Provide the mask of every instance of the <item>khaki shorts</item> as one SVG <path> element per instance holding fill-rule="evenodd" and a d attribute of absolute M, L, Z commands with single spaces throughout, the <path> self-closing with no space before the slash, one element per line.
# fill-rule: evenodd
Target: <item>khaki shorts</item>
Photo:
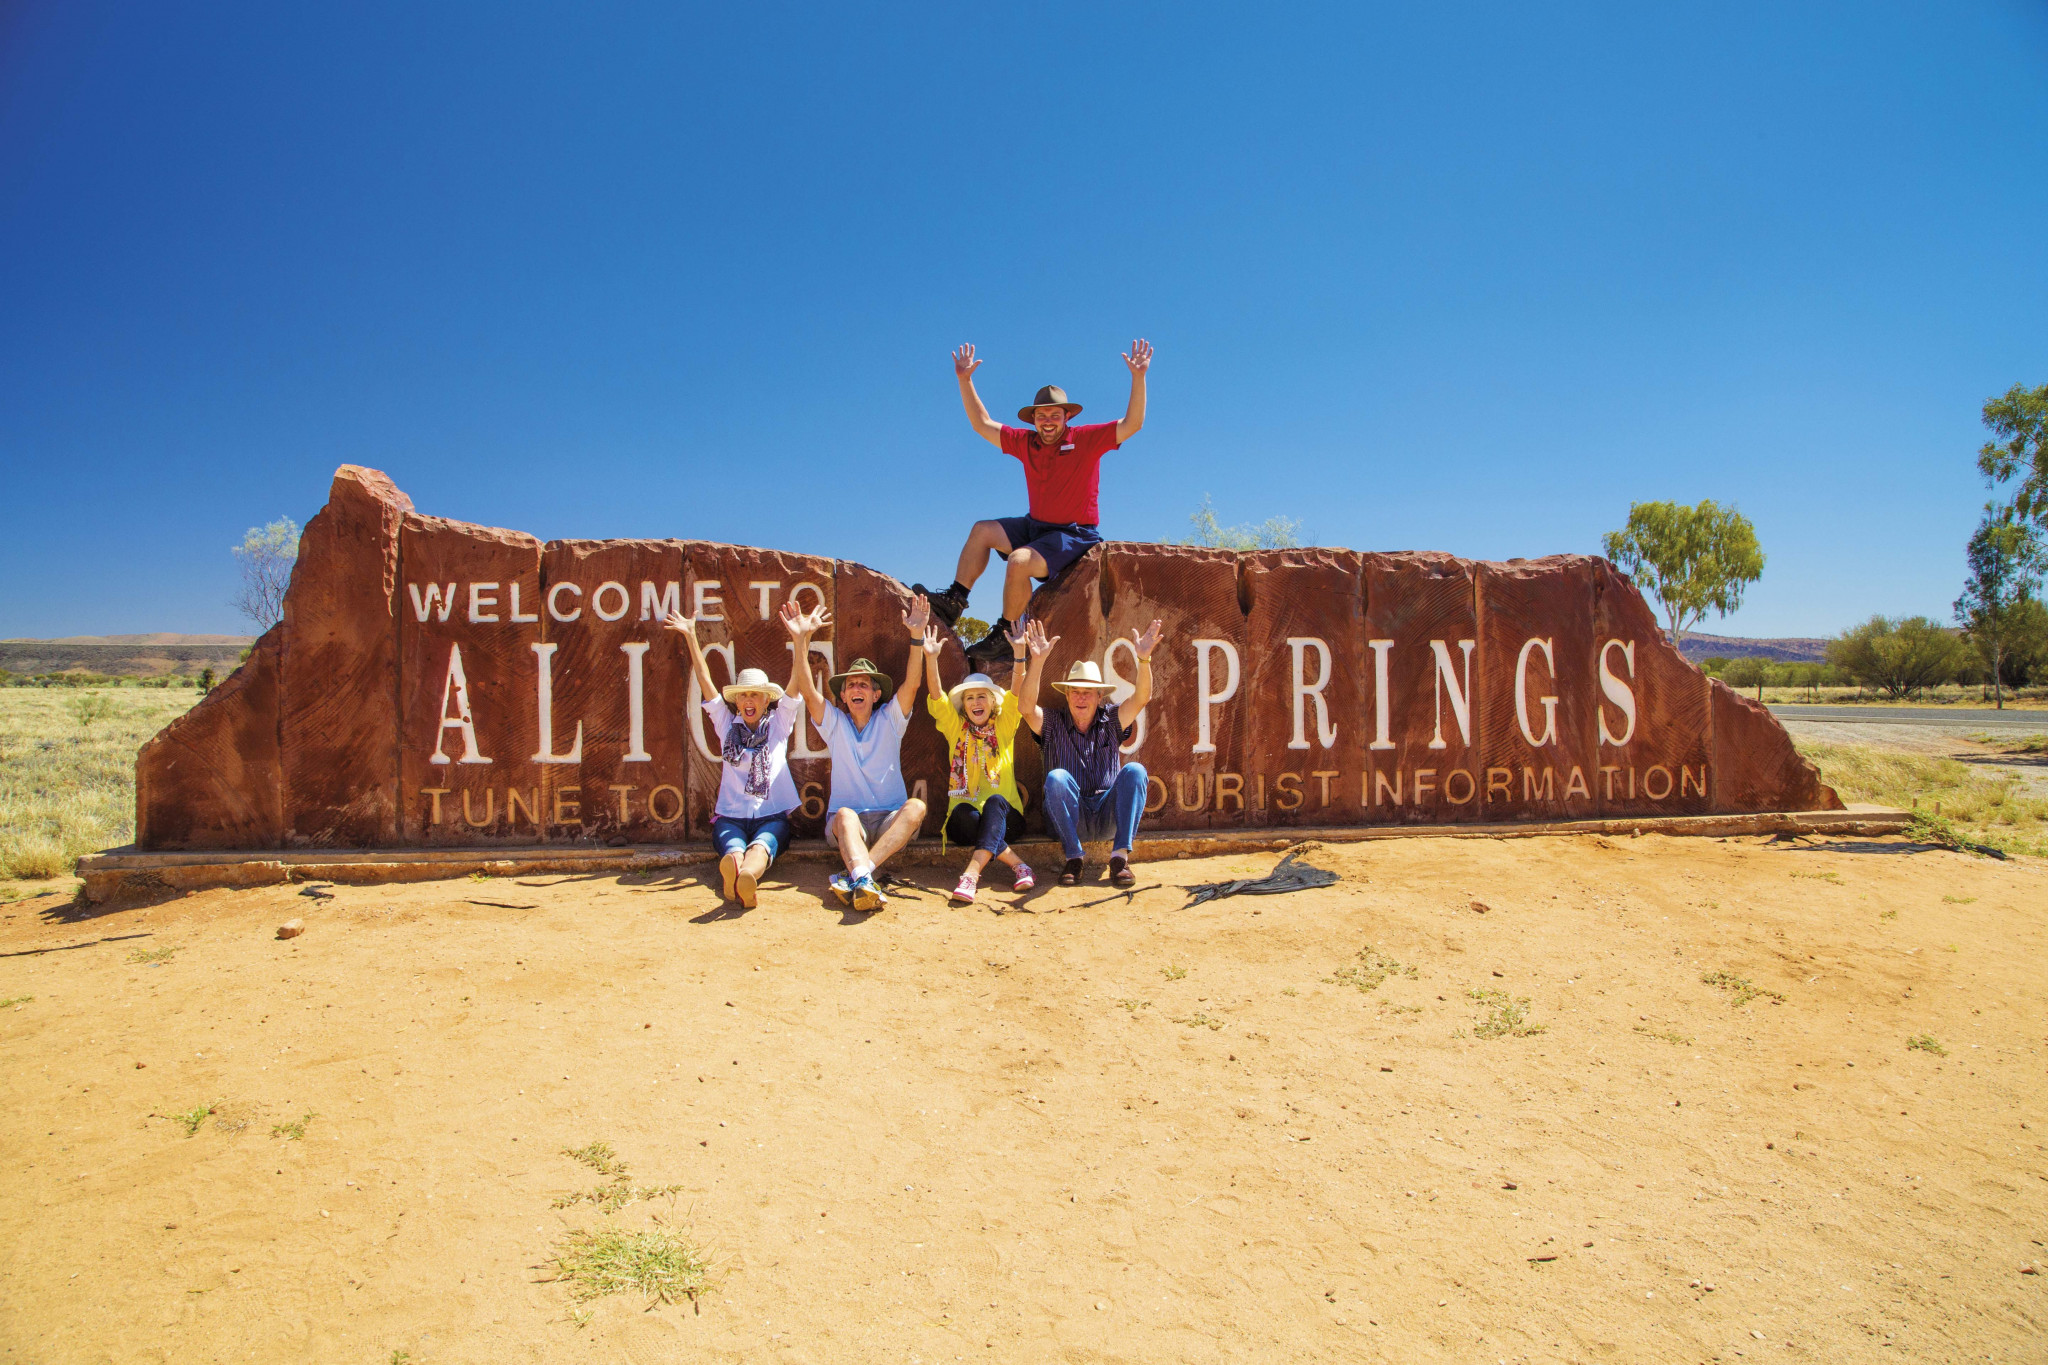
<path fill-rule="evenodd" d="M 903 808 L 899 807 L 894 809 L 856 812 L 861 824 L 865 842 L 870 848 Z M 839 848 L 838 825 L 836 813 L 826 821 L 825 838 L 828 847 Z"/>

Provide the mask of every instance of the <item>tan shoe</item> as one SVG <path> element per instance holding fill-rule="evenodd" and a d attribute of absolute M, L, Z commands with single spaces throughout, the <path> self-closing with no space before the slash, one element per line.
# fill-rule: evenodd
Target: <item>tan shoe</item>
<path fill-rule="evenodd" d="M 728 853 L 720 861 L 719 867 L 721 876 L 723 897 L 729 901 L 734 899 L 736 894 L 736 884 L 742 855 L 735 853 Z"/>
<path fill-rule="evenodd" d="M 741 869 L 734 878 L 734 884 L 738 900 L 743 908 L 752 909 L 756 907 L 758 898 L 758 887 L 756 877 Z"/>

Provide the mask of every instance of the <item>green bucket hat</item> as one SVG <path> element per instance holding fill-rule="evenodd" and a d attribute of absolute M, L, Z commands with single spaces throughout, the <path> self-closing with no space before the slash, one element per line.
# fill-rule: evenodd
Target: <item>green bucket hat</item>
<path fill-rule="evenodd" d="M 835 701 L 843 704 L 842 688 L 844 683 L 851 678 L 865 676 L 875 679 L 885 697 L 894 691 L 893 679 L 868 659 L 863 657 L 855 660 L 848 670 L 831 676 L 828 680 L 828 687 Z"/>

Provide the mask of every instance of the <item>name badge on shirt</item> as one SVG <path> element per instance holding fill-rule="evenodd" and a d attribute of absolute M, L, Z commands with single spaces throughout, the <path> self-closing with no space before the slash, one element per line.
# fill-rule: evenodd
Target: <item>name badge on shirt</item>
<path fill-rule="evenodd" d="M 1070 451 L 1076 448 L 1073 443 L 1068 443 L 1060 446 L 1058 449 L 1062 451 Z"/>

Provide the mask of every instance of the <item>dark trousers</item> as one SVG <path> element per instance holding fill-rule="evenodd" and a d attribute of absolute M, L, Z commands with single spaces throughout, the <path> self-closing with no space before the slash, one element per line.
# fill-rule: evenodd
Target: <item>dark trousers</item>
<path fill-rule="evenodd" d="M 985 850 L 993 856 L 1001 854 L 1009 843 L 1024 833 L 1023 815 L 1010 807 L 1006 799 L 999 795 L 988 797 L 978 812 L 973 806 L 964 803 L 953 808 L 946 821 L 944 834 L 948 842 Z"/>

